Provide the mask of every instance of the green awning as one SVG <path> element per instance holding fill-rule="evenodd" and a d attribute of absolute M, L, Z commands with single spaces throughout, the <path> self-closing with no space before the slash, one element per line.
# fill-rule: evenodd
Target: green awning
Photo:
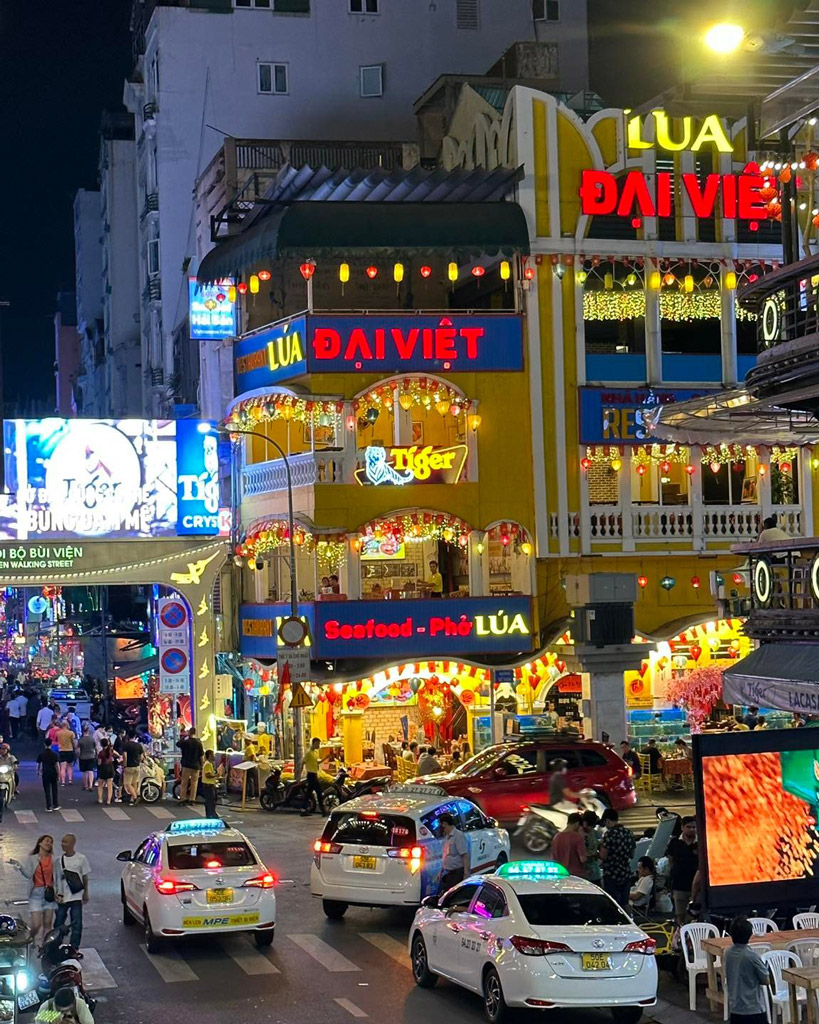
<path fill-rule="evenodd" d="M 357 250 L 381 250 L 386 252 L 445 253 L 461 260 L 529 252 L 529 234 L 524 214 L 518 204 L 506 201 L 463 203 L 448 202 L 434 203 L 313 202 L 303 201 L 272 212 L 243 232 L 223 242 L 205 256 L 196 277 L 204 283 L 228 277 L 236 277 L 258 265 L 286 255 L 306 259 L 333 252 Z"/>
<path fill-rule="evenodd" d="M 765 643 L 740 661 L 726 669 L 723 674 L 723 700 L 727 703 L 779 709 L 794 712 L 819 713 L 819 643 Z"/>

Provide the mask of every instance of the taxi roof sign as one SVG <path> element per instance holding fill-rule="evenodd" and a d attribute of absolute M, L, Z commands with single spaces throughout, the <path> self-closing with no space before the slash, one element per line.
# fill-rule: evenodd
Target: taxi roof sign
<path fill-rule="evenodd" d="M 570 877 L 570 873 L 566 867 L 556 862 L 548 861 L 512 861 L 502 865 L 496 872 L 498 876 L 508 879 L 549 879 Z"/>
<path fill-rule="evenodd" d="M 177 820 L 170 823 L 166 831 L 170 834 L 194 834 L 217 831 L 222 831 L 229 827 L 221 818 L 204 818 L 202 819 L 191 819 Z"/>

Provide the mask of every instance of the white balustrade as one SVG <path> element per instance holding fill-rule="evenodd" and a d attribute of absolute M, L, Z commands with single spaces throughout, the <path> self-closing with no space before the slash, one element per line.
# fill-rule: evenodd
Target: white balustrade
<path fill-rule="evenodd" d="M 288 457 L 294 489 L 322 484 L 343 482 L 343 457 L 341 452 L 307 452 Z M 243 467 L 243 492 L 246 497 L 250 497 L 287 490 L 287 474 L 283 459 L 276 459 Z"/>
<path fill-rule="evenodd" d="M 635 541 L 661 539 L 677 541 L 687 540 L 693 537 L 693 519 L 691 506 L 642 506 L 632 508 L 632 530 Z"/>
<path fill-rule="evenodd" d="M 592 541 L 619 540 L 622 536 L 622 512 L 619 506 L 606 506 L 597 505 L 589 507 L 589 535 Z"/>

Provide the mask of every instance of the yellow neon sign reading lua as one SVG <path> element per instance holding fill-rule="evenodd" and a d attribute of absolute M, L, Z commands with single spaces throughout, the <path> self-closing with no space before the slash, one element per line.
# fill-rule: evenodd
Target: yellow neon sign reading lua
<path fill-rule="evenodd" d="M 643 117 L 638 115 L 627 119 L 628 148 L 638 150 L 656 148 L 674 152 L 685 151 L 697 152 L 707 144 L 711 144 L 719 153 L 732 153 L 734 148 L 726 133 L 719 116 L 715 114 L 709 115 L 703 119 L 695 133 L 694 117 L 690 116 L 674 119 L 682 125 L 682 137 L 678 139 L 672 137 L 671 119 L 664 110 L 654 110 L 648 116 L 653 117 L 655 126 L 655 140 L 643 139 Z M 631 113 L 626 109 L 625 114 Z"/>

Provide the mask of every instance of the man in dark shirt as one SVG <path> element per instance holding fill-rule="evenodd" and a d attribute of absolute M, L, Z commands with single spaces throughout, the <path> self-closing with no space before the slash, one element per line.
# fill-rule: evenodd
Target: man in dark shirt
<path fill-rule="evenodd" d="M 125 759 L 123 773 L 123 789 L 133 804 L 138 802 L 139 794 L 138 790 L 139 782 L 139 767 L 144 755 L 143 747 L 135 738 L 135 729 L 128 729 L 127 737 L 122 746 L 123 755 Z"/>
<path fill-rule="evenodd" d="M 623 908 L 627 910 L 633 874 L 631 867 L 631 859 L 634 853 L 636 842 L 633 834 L 630 830 L 619 824 L 619 817 L 616 810 L 608 809 L 603 813 L 601 824 L 606 830 L 600 845 L 599 853 L 603 868 L 603 887 Z"/>
<path fill-rule="evenodd" d="M 679 925 L 685 924 L 687 907 L 691 899 L 692 883 L 699 866 L 696 819 L 690 815 L 682 818 L 682 827 L 680 837 L 671 840 L 666 851 L 671 863 L 670 877 L 675 913 Z"/>
<path fill-rule="evenodd" d="M 656 739 L 651 739 L 642 753 L 649 758 L 649 774 L 653 775 L 662 773 L 662 763 L 663 759 L 660 751 L 657 747 L 657 743 Z"/>
<path fill-rule="evenodd" d="M 638 754 L 632 749 L 628 741 L 625 740 L 620 743 L 621 752 L 620 756 L 632 769 L 633 777 L 638 778 L 641 773 L 641 768 Z"/>
<path fill-rule="evenodd" d="M 179 740 L 177 745 L 181 751 L 181 772 L 180 801 L 188 803 L 195 802 L 198 788 L 199 776 L 204 758 L 204 750 L 201 742 L 196 735 L 196 728 L 192 727 L 187 731 L 187 736 Z"/>

